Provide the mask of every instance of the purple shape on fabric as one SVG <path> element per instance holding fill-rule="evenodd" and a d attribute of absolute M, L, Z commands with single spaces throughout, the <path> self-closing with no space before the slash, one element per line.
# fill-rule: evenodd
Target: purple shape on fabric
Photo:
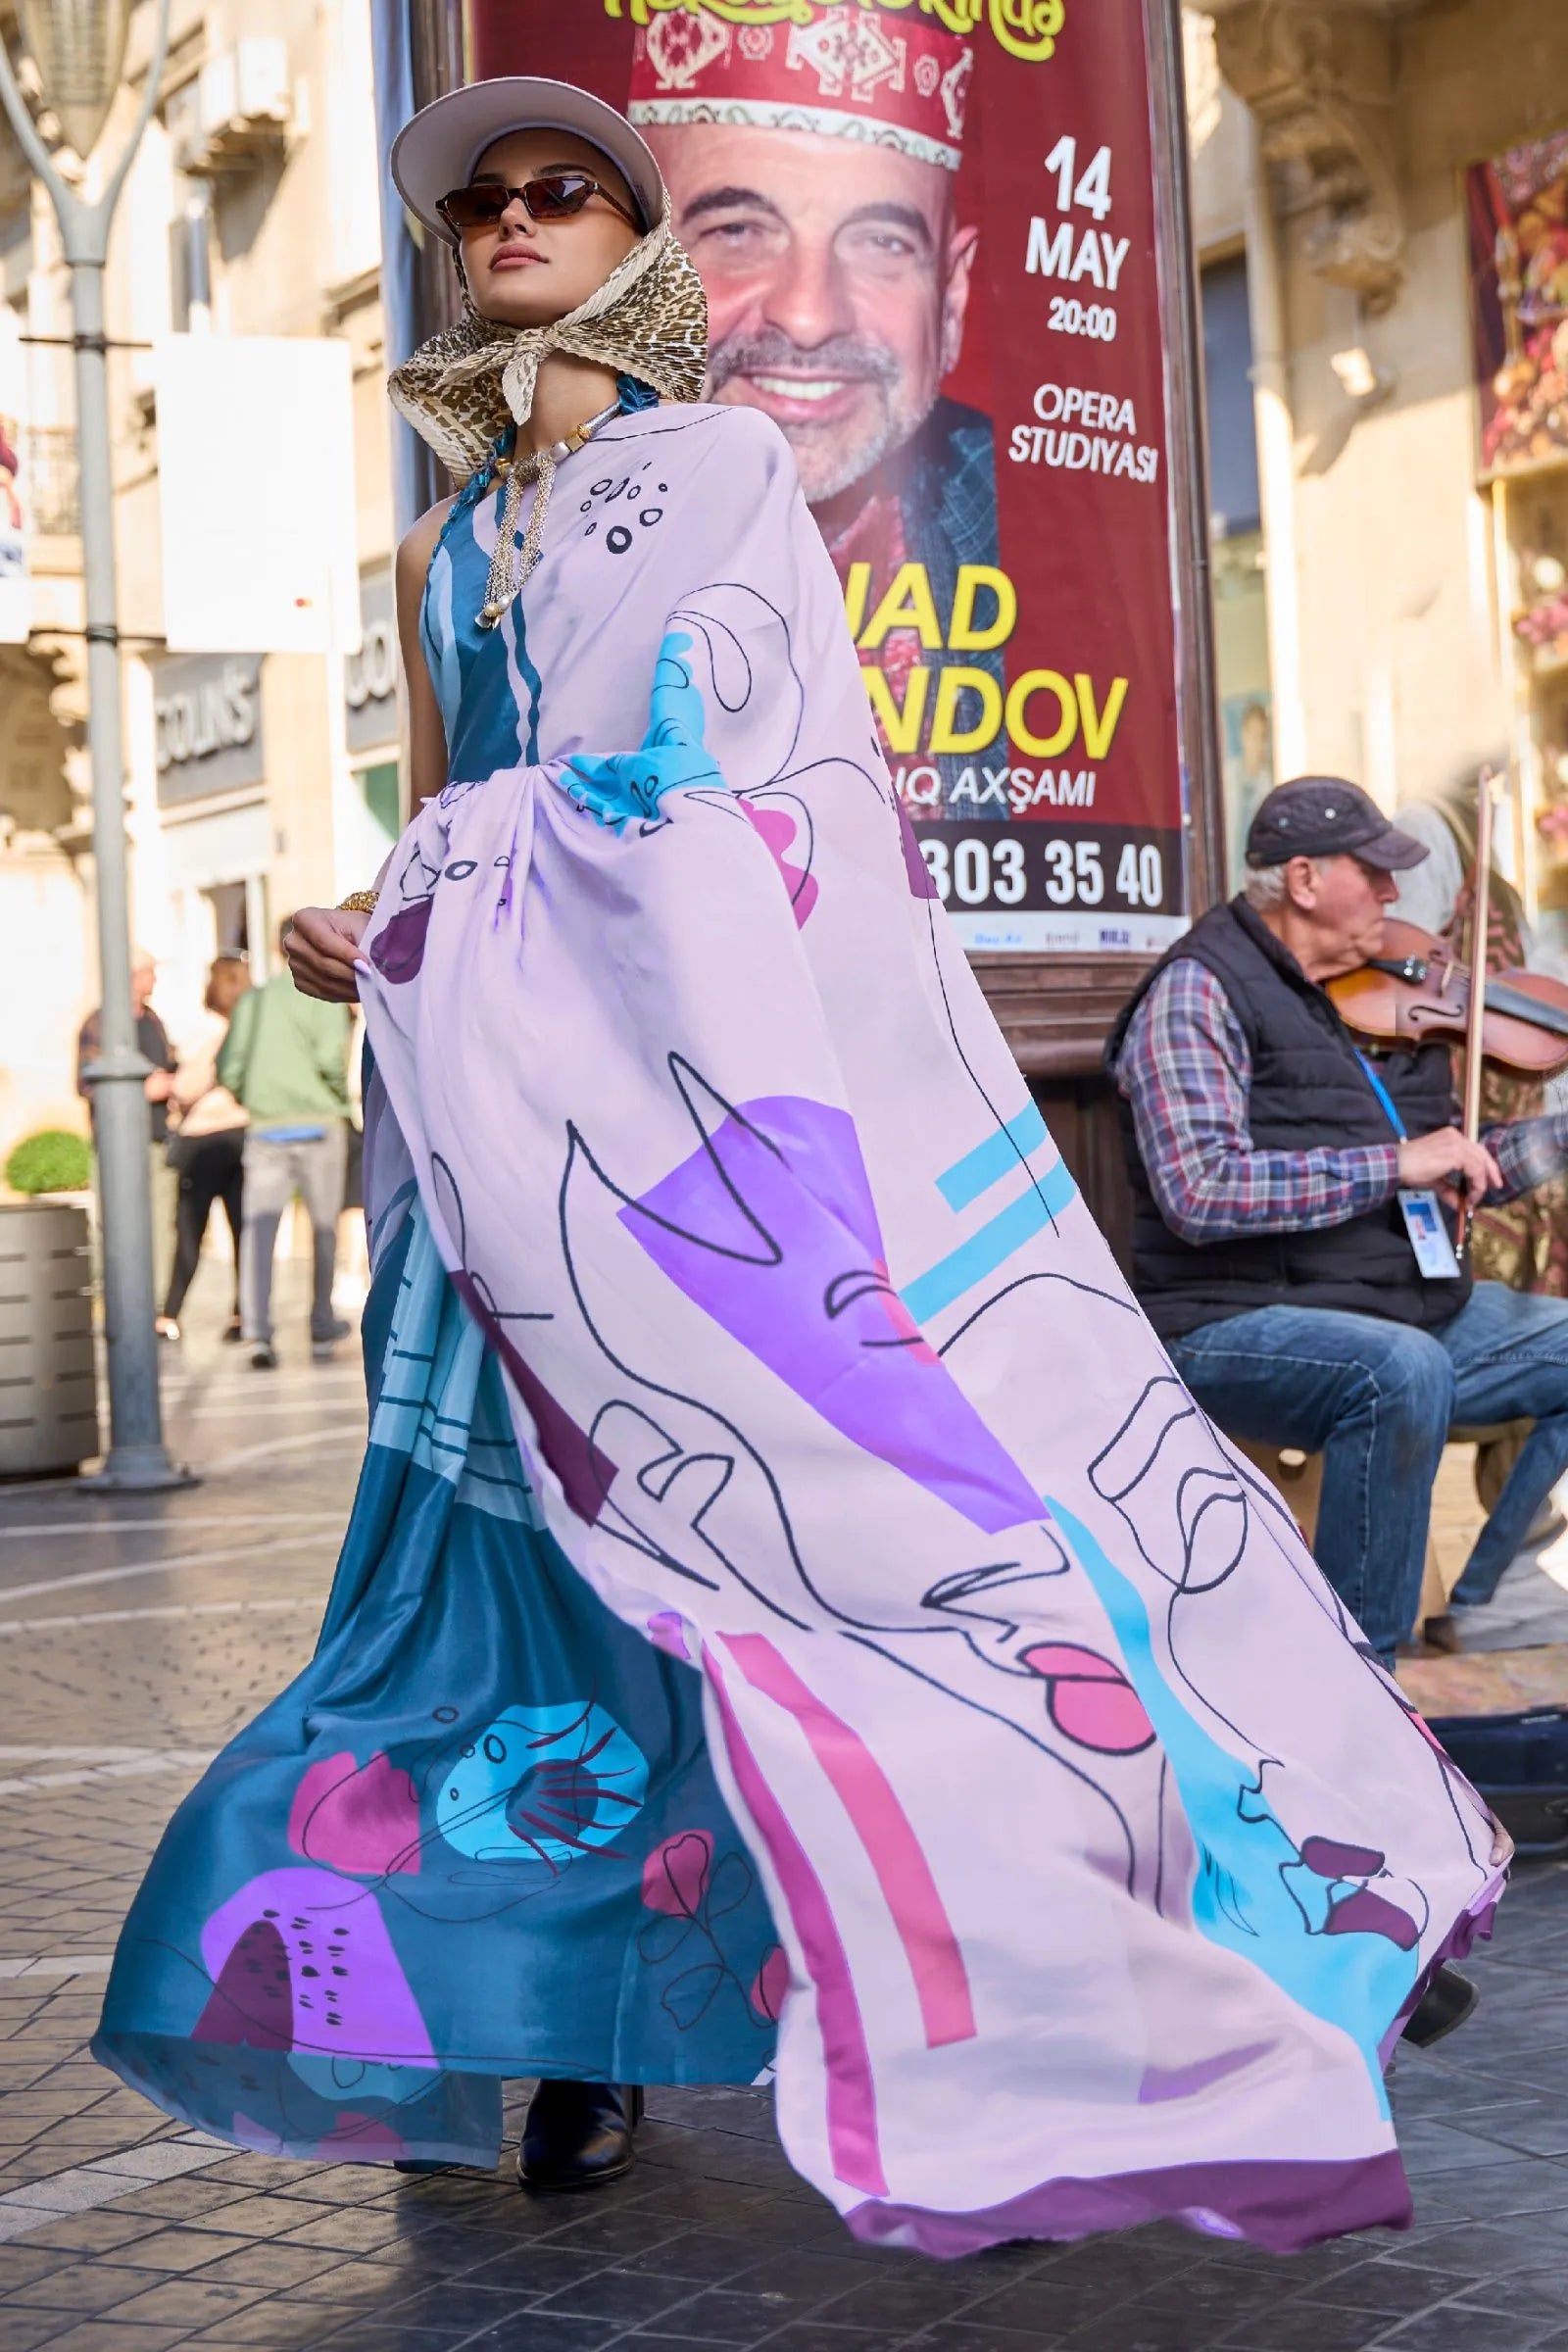
<path fill-rule="evenodd" d="M 1274 2253 L 1293 2253 L 1348 2232 L 1376 2228 L 1407 2230 L 1413 2217 L 1409 2189 L 1400 2156 L 1392 2148 L 1371 2156 L 1339 2160 L 1231 2161 L 1194 2164 L 1089 2180 L 1057 2179 L 995 2206 L 961 2213 L 946 2213 L 910 2206 L 866 2203 L 844 2216 L 850 2230 L 864 2243 L 897 2242 L 937 2258 L 955 2260 L 1017 2238 L 1067 2240 L 1172 2219 L 1203 2234 L 1242 2238 Z"/>
<path fill-rule="evenodd" d="M 787 1903 L 812 1986 L 823 2057 L 828 2149 L 835 2179 L 875 2198 L 889 2193 L 880 2152 L 875 2092 L 870 2057 L 852 1971 L 827 1893 L 744 1736 L 716 1659 L 705 1651 L 705 1661 L 724 1730 L 726 1750 L 739 1791 L 765 1847 Z"/>
<path fill-rule="evenodd" d="M 1257 2043 L 1216 2053 L 1208 2058 L 1173 2068 L 1160 2068 L 1147 2063 L 1137 2095 L 1139 2105 L 1156 2105 L 1192 2097 L 1269 2055 L 1271 2044 Z"/>
<path fill-rule="evenodd" d="M 596 1523 L 617 1469 L 563 1408 L 517 1350 L 471 1274 L 462 1272 L 452 1275 L 453 1285 L 485 1334 L 522 1398 L 535 1427 L 542 1455 L 559 1482 L 569 1508 L 588 1525 Z"/>
<path fill-rule="evenodd" d="M 402 984 L 416 978 L 422 964 L 433 901 L 428 896 L 399 909 L 378 932 L 369 948 L 369 960 L 389 983 Z"/>
<path fill-rule="evenodd" d="M 1313 1874 L 1329 1880 L 1366 1878 L 1376 1875 L 1384 1868 L 1386 1856 L 1380 1851 L 1344 1842 L 1318 1836 L 1310 1836 L 1300 1843 L 1299 1859 Z"/>
<path fill-rule="evenodd" d="M 923 857 L 911 822 L 903 805 L 899 802 L 897 808 L 905 865 L 912 897 L 930 899 L 938 897 L 937 884 Z"/>
<path fill-rule="evenodd" d="M 1330 1936 L 1361 1932 L 1376 1935 L 1404 1950 L 1414 1950 L 1419 1942 L 1419 1929 L 1407 1913 L 1371 1888 L 1362 1887 L 1333 1905 L 1322 1932 Z"/>
<path fill-rule="evenodd" d="M 276 1928 L 265 1919 L 252 1919 L 242 1930 L 218 1970 L 212 1992 L 190 2034 L 193 2040 L 287 2051 L 293 2044 L 292 1987 L 287 1947 Z"/>
<path fill-rule="evenodd" d="M 666 1654 L 684 1663 L 691 1663 L 685 1630 L 685 1621 L 677 1612 L 665 1610 L 657 1612 L 646 1620 L 646 1633 L 651 1642 Z"/>
<path fill-rule="evenodd" d="M 762 1099 L 741 1105 L 688 1158 L 618 1214 L 639 1244 L 682 1293 L 742 1344 L 848 1440 L 901 1471 L 990 1535 L 1043 1519 L 1041 1499 L 925 1341 L 889 1279 L 878 1222 L 854 1122 L 848 1113 L 799 1097 Z"/>
<path fill-rule="evenodd" d="M 367 1889 L 318 1868 L 283 1866 L 253 1878 L 212 1915 L 201 1933 L 202 1960 L 216 1987 L 195 2037 L 246 2041 L 345 2058 L 429 2067 L 436 2065 L 430 2039 L 376 1902 Z M 273 2040 L 270 2028 L 287 2006 L 291 2014 L 287 2040 Z M 287 1980 L 287 2002 L 274 1973 L 280 1965 Z M 238 1969 L 229 1965 L 243 1944 Z"/>
<path fill-rule="evenodd" d="M 807 867 L 790 861 L 788 853 L 795 844 L 800 828 L 799 821 L 784 808 L 775 806 L 760 807 L 742 797 L 739 805 L 768 850 L 789 894 L 797 927 L 802 929 L 810 916 L 820 894 L 819 885 Z"/>
<path fill-rule="evenodd" d="M 377 1753 L 362 1768 L 350 1751 L 313 1761 L 295 1789 L 287 1827 L 288 1843 L 297 1854 L 331 1867 L 371 1877 L 395 1873 L 417 1874 L 421 1867 L 417 1798 L 408 1774 L 393 1767 L 386 1755 Z"/>

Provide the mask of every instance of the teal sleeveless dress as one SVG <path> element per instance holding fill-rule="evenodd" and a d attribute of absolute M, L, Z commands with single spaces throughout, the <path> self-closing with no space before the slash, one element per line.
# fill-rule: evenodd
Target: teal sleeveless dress
<path fill-rule="evenodd" d="M 514 1443 L 498 1366 L 436 1254 L 404 1148 L 371 1081 L 366 1092 L 373 1282 L 363 1327 L 371 1413 L 368 1447 L 316 1655 L 299 1678 L 219 1757 L 171 1822 L 122 1934 L 94 2054 L 172 2115 L 240 2145 L 303 2158 L 496 2161 L 503 2078 L 529 2076 L 653 2082 L 754 2082 L 770 2061 L 783 1964 L 761 1885 L 711 1775 L 695 1672 L 612 1615 L 547 1535 Z M 493 461 L 460 498 L 431 564 L 420 626 L 458 782 L 527 760 L 543 685 L 509 633 L 477 629 L 486 557 L 461 517 L 502 497 Z"/>

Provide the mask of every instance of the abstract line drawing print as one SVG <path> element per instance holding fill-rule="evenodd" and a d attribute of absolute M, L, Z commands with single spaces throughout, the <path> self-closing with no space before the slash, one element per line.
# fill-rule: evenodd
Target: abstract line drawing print
<path fill-rule="evenodd" d="M 369 958 L 385 980 L 394 985 L 415 981 L 421 969 L 436 885 L 440 878 L 440 868 L 427 863 L 416 844 L 412 847 L 396 878 L 399 902 L 396 911 L 377 928 L 368 948 Z"/>
<path fill-rule="evenodd" d="M 494 1371 L 485 1369 L 486 1332 L 474 1312 L 466 1312 L 452 1294 L 456 1286 L 441 1260 L 423 1209 L 416 1206 L 371 1417 L 369 1441 L 453 1483 L 459 1502 L 537 1529 L 544 1524 L 537 1498 L 523 1477 L 510 1418 Z M 443 1160 L 448 1215 L 463 1242 L 462 1210 Z"/>
<path fill-rule="evenodd" d="M 1141 1558 L 1166 1592 L 1163 1632 L 1171 1671 L 1191 1695 L 1191 1706 L 1178 1698 L 1155 1655 L 1149 1606 L 1087 1532 L 1068 1539 L 1110 1613 L 1122 1652 L 1172 1759 L 1189 1818 L 1205 1842 L 1213 1906 L 1240 1934 L 1263 1933 L 1220 1856 L 1239 1853 L 1237 1828 L 1285 1843 L 1276 1871 L 1298 1927 L 1313 1936 L 1370 1933 L 1402 1953 L 1414 1952 L 1430 1912 L 1424 1890 L 1388 1871 L 1383 1854 L 1338 1835 L 1320 1773 L 1295 1774 L 1268 1745 L 1220 1711 L 1204 1689 L 1226 1653 L 1232 1580 L 1280 1568 L 1277 1532 L 1294 1528 L 1281 1498 L 1246 1475 L 1173 1374 L 1150 1379 L 1115 1435 L 1090 1466 L 1090 1483 L 1126 1526 Z M 1254 1903 L 1262 1899 L 1267 1876 L 1253 1862 L 1245 1873 Z M 1173 1698 L 1183 1709 L 1179 1734 L 1165 1738 Z M 1314 1581 L 1311 1593 L 1336 1626 L 1344 1622 L 1337 1606 L 1319 1597 Z M 1249 1750 L 1252 1765 L 1247 1770 L 1234 1748 Z"/>
<path fill-rule="evenodd" d="M 584 538 L 595 536 L 602 518 L 608 525 L 603 544 L 612 555 L 625 555 L 634 545 L 634 525 L 644 531 L 654 530 L 664 517 L 663 500 L 670 494 L 667 481 L 649 482 L 628 472 L 619 476 L 608 475 L 591 484 L 588 496 L 580 502 L 579 513 L 591 517 L 582 528 Z"/>
<path fill-rule="evenodd" d="M 465 1745 L 437 1788 L 436 1820 L 442 1837 L 450 1846 L 476 1861 L 543 1861 L 562 1868 L 596 1848 L 611 1846 L 642 1808 L 650 1779 L 647 1760 L 625 1732 L 595 1701 L 512 1707 Z"/>
<path fill-rule="evenodd" d="M 729 1105 L 688 1064 L 672 1056 L 671 1075 L 702 1139 L 687 1159 L 635 1200 L 622 1196 L 620 1222 L 674 1284 L 849 1439 L 926 1487 L 989 1534 L 1040 1519 L 1035 1492 L 947 1374 L 889 1280 L 883 1242 L 853 1120 L 847 1112 L 795 1097 Z"/>
<path fill-rule="evenodd" d="M 597 1410 L 585 1437 L 597 1459 L 619 1464 L 593 1499 L 598 1531 L 714 1592 L 732 1579 L 784 1624 L 837 1626 L 945 1696 L 1023 1736 L 1109 1808 L 1118 1873 L 1139 1877 L 1128 1808 L 1152 1821 L 1158 1802 L 1134 1787 L 1161 1770 L 1157 1753 L 1083 1744 L 1050 1721 L 1053 1683 L 1016 1658 L 1041 1639 L 1019 1623 L 1029 1583 L 1066 1576 L 1072 1564 L 1021 1470 L 997 1444 L 909 1320 L 876 1256 L 878 1242 L 849 1117 L 798 1100 L 733 1106 L 675 1054 L 669 1070 L 700 1142 L 669 1192 L 667 1178 L 638 1199 L 616 1184 L 573 1125 L 559 1201 L 563 1259 L 588 1335 L 624 1385 Z M 769 1464 L 740 1427 L 714 1405 L 640 1373 L 612 1337 L 624 1313 L 606 1219 L 632 1238 L 690 1296 L 811 1404 L 982 1532 L 1005 1532 L 1006 1549 L 925 1591 L 889 1589 L 872 1613 L 825 1591 L 803 1554 L 787 1499 Z M 928 1671 L 889 1645 L 904 1638 L 939 1646 Z M 854 1392 L 862 1381 L 881 1405 L 881 1424 Z M 788 1183 L 792 1152 L 811 1182 Z M 790 1247 L 804 1230 L 806 1257 Z M 1124 1801 L 1107 1783 L 1128 1783 Z"/>
<path fill-rule="evenodd" d="M 638 1955 L 649 1968 L 667 1970 L 681 1963 L 661 1986 L 660 2004 L 681 2034 L 698 2026 L 726 1986 L 741 1998 L 753 2023 L 776 2023 L 784 1987 L 778 1983 L 781 1947 L 771 1946 L 748 1988 L 725 1948 L 723 1924 L 744 1907 L 756 1886 L 756 1871 L 746 1853 L 735 1848 L 716 1857 L 711 1833 L 695 1827 L 671 1834 L 650 1852 L 643 1868 L 642 1900 L 654 1917 L 637 1934 Z"/>
<path fill-rule="evenodd" d="M 778 609 L 752 587 L 719 581 L 688 593 L 668 615 L 667 630 L 688 638 L 685 681 L 701 709 L 700 739 L 707 745 L 730 794 L 747 799 L 762 788 L 788 781 L 787 771 L 796 755 L 805 708 L 805 691 L 794 660 L 789 625 Z"/>
<path fill-rule="evenodd" d="M 356 1891 L 436 1924 L 459 1926 L 495 1918 L 547 1894 L 572 1865 L 597 1856 L 623 1863 L 619 1839 L 645 1806 L 651 1771 L 643 1751 L 603 1705 L 592 1698 L 558 1702 L 519 1702 L 502 1709 L 477 1729 L 459 1729 L 460 1711 L 449 1704 L 434 1708 L 435 1736 L 392 1757 L 379 1749 L 362 1764 L 350 1750 L 316 1758 L 306 1768 L 294 1791 L 286 1827 L 289 1846 L 303 1859 L 372 1882 Z"/>
<path fill-rule="evenodd" d="M 552 1320 L 551 1310 L 499 1306 L 485 1278 L 470 1266 L 466 1216 L 458 1183 L 448 1161 L 439 1153 L 430 1154 L 430 1187 L 434 1205 L 457 1262 L 449 1277 L 522 1397 L 535 1426 L 540 1451 L 580 1518 L 592 1523 L 614 1476 L 614 1466 L 591 1443 L 547 1389 L 523 1355 L 508 1325 Z"/>
<path fill-rule="evenodd" d="M 1273 1755 L 1255 1756 L 1251 1767 L 1222 1742 L 1183 1700 L 1162 1669 L 1147 1603 L 1127 1574 L 1113 1564 L 1089 1528 L 1058 1502 L 1054 1507 L 1073 1550 L 1110 1616 L 1121 1655 L 1171 1767 L 1185 1816 L 1199 1844 L 1200 1867 L 1192 1897 L 1194 1921 L 1212 1940 L 1249 1957 L 1302 2007 L 1349 2031 L 1366 2055 L 1380 2100 L 1384 2097 L 1376 2045 L 1387 2019 L 1397 2013 L 1416 1977 L 1416 1947 L 1430 1913 L 1424 1890 L 1386 1869 L 1383 1855 L 1337 1840 L 1322 1812 L 1335 1796 L 1318 1772 L 1289 1773 Z"/>

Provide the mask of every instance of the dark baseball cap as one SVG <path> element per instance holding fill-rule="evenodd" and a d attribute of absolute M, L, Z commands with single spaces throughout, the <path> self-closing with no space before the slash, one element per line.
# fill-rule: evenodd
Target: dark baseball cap
<path fill-rule="evenodd" d="M 1267 795 L 1252 819 L 1246 842 L 1246 862 L 1255 868 L 1278 865 L 1297 856 L 1319 857 L 1347 854 L 1384 870 L 1396 871 L 1413 867 L 1429 856 L 1427 845 L 1396 827 L 1363 790 L 1345 779 L 1308 775 L 1279 784 Z"/>

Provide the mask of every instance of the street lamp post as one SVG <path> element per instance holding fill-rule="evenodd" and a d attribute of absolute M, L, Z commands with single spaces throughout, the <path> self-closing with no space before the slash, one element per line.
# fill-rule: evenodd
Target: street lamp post
<path fill-rule="evenodd" d="M 154 0 L 155 31 L 142 100 L 129 140 L 94 204 L 66 184 L 38 134 L 0 40 L 0 100 L 32 172 L 44 183 L 54 207 L 72 281 L 96 893 L 102 1009 L 99 1056 L 83 1073 L 93 1081 L 103 1250 L 111 1444 L 98 1483 L 119 1489 L 151 1490 L 187 1482 L 163 1443 L 158 1377 L 148 1136 L 144 1084 L 150 1066 L 138 1051 L 130 986 L 130 936 L 104 279 L 111 223 L 129 167 L 156 102 L 167 50 L 171 0 Z M 121 76 L 131 0 L 19 0 L 23 33 L 49 103 L 75 151 L 86 159 L 103 127 Z"/>

